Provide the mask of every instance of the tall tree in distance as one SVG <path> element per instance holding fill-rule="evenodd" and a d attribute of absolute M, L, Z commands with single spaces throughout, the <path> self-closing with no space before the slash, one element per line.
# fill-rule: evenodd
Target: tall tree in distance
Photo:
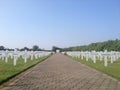
<path fill-rule="evenodd" d="M 32 49 L 34 51 L 39 51 L 40 50 L 39 47 L 40 46 L 34 45 Z"/>
<path fill-rule="evenodd" d="M 62 49 L 56 46 L 53 46 L 52 49 L 53 52 L 56 52 L 56 50 L 60 50 L 61 53 Z"/>
<path fill-rule="evenodd" d="M 0 46 L 0 50 L 5 50 L 5 47 L 4 46 Z"/>

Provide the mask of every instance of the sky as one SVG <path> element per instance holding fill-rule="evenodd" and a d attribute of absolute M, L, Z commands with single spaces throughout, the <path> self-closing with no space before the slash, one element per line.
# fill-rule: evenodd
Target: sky
<path fill-rule="evenodd" d="M 85 45 L 96 42 L 100 42 L 108 40 L 120 39 L 120 0 L 0 0 L 0 45 L 2 45 L 9 48 L 21 48 L 26 46 L 30 48 L 34 45 L 38 45 L 41 48 L 47 49 L 51 49 L 52 46 L 57 46 L 62 48 L 65 47 L 84 45 Z"/>

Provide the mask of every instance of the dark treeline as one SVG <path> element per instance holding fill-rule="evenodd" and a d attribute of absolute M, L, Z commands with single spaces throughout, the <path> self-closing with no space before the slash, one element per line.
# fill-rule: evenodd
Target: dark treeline
<path fill-rule="evenodd" d="M 24 47 L 20 49 L 19 48 L 15 48 L 20 51 L 26 51 L 24 50 L 31 51 L 48 51 L 40 48 L 38 47 L 40 46 L 34 45 L 32 48 Z M 0 46 L 0 50 L 6 50 L 13 51 L 14 49 L 7 48 L 3 46 Z"/>
<path fill-rule="evenodd" d="M 116 39 L 117 40 L 110 40 L 102 42 L 90 43 L 92 44 L 80 46 L 76 46 L 65 48 L 61 48 L 54 46 L 53 45 L 52 50 L 45 50 L 38 47 L 40 46 L 35 45 L 31 48 L 26 47 L 20 48 L 22 49 L 16 48 L 20 51 L 25 51 L 23 50 L 32 51 L 56 51 L 57 49 L 61 51 L 92 51 L 90 50 L 102 51 L 106 50 L 111 51 L 111 50 L 116 51 L 120 51 L 120 40 Z M 6 50 L 13 51 L 14 49 L 7 48 L 3 46 L 0 46 L 0 50 Z"/>
<path fill-rule="evenodd" d="M 102 51 L 106 50 L 111 51 L 111 50 L 116 51 L 120 51 L 120 40 L 116 39 L 117 40 L 110 40 L 102 42 L 92 43 L 88 45 L 78 46 L 71 47 L 65 48 L 63 48 L 63 51 L 92 51 L 90 50 Z"/>
<path fill-rule="evenodd" d="M 56 50 L 60 50 L 61 53 L 62 50 L 63 49 L 56 46 L 53 46 L 52 49 L 52 51 L 56 52 Z"/>

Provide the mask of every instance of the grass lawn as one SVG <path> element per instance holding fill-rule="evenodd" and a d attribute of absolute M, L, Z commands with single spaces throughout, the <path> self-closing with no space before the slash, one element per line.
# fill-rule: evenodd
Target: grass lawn
<path fill-rule="evenodd" d="M 36 59 L 30 60 L 30 57 L 27 61 L 27 63 L 24 63 L 24 61 L 21 57 L 17 60 L 17 64 L 15 67 L 13 64 L 13 59 L 12 61 L 9 57 L 8 62 L 8 64 L 7 62 L 6 64 L 4 60 L 0 60 L 0 84 L 1 84 L 6 81 L 15 76 L 22 72 L 35 65 L 39 63 L 49 57 L 47 56 L 43 56 L 45 57 L 42 57 L 38 59 Z"/>
<path fill-rule="evenodd" d="M 112 64 L 111 64 L 109 60 L 108 62 L 108 66 L 106 67 L 104 67 L 104 63 L 102 59 L 102 61 L 98 60 L 97 61 L 96 63 L 93 63 L 93 61 L 89 59 L 87 62 L 84 58 L 84 60 L 81 60 L 81 58 L 77 58 L 73 57 L 75 58 L 72 57 L 73 59 L 86 65 L 96 69 L 97 70 L 98 70 L 106 74 L 108 74 L 108 75 L 113 77 L 119 80 L 120 80 L 120 59 L 116 61 Z"/>

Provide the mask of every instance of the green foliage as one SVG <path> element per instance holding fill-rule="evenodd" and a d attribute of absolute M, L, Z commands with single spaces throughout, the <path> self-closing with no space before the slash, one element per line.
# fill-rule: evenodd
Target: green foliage
<path fill-rule="evenodd" d="M 62 49 L 58 47 L 54 46 L 52 47 L 52 51 L 56 52 L 56 50 L 58 50 L 62 51 Z"/>
<path fill-rule="evenodd" d="M 0 50 L 5 50 L 5 47 L 4 46 L 0 46 Z"/>
<path fill-rule="evenodd" d="M 39 50 L 39 46 L 35 45 L 34 45 L 32 49 L 34 50 L 32 51 L 38 51 Z"/>
<path fill-rule="evenodd" d="M 120 40 L 116 39 L 117 40 L 110 40 L 103 42 L 92 43 L 88 45 L 78 46 L 66 48 L 63 48 L 64 51 L 88 51 L 86 50 L 90 51 L 92 50 L 101 51 L 108 50 L 109 51 L 113 50 L 116 51 L 120 51 Z"/>
<path fill-rule="evenodd" d="M 34 45 L 32 48 L 33 51 L 41 51 L 43 49 L 40 49 L 38 45 Z"/>

